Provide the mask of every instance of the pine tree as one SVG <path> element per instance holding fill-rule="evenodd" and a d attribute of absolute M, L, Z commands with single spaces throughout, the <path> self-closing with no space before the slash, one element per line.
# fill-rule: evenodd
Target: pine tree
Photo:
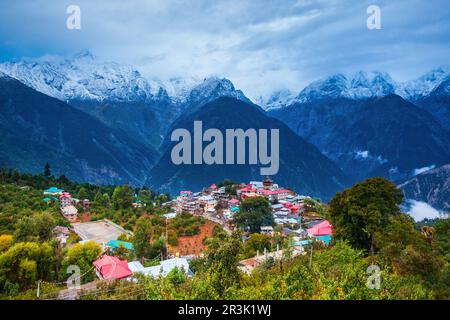
<path fill-rule="evenodd" d="M 50 178 L 52 174 L 51 173 L 51 168 L 49 163 L 46 163 L 44 169 L 44 176 L 48 179 Z"/>

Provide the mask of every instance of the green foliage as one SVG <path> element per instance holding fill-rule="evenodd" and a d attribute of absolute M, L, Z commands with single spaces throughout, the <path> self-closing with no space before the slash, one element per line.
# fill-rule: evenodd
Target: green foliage
<path fill-rule="evenodd" d="M 391 266 L 395 273 L 405 276 L 414 276 L 421 280 L 427 287 L 436 289 L 439 293 L 447 287 L 445 283 L 448 279 L 448 263 L 446 263 L 445 257 L 439 253 L 440 247 L 432 242 L 437 239 L 435 234 L 431 242 L 415 228 L 415 224 L 412 218 L 404 214 L 389 218 L 390 222 L 383 231 L 380 231 L 375 234 L 375 243 L 379 251 L 379 257 L 382 262 Z M 446 225 L 444 219 L 441 225 Z"/>
<path fill-rule="evenodd" d="M 267 235 L 254 233 L 249 236 L 249 238 L 245 243 L 243 249 L 243 259 L 249 258 L 255 256 L 259 250 L 260 255 L 261 254 L 266 250 L 268 252 L 272 250 L 272 239 L 271 237 Z"/>
<path fill-rule="evenodd" d="M 0 255 L 0 287 L 4 288 L 6 286 L 13 287 L 17 287 L 21 289 L 27 288 L 30 284 L 34 284 L 37 279 L 51 279 L 52 269 L 54 258 L 52 246 L 48 243 L 39 244 L 32 242 L 21 242 L 14 245 Z"/>
<path fill-rule="evenodd" d="M 304 200 L 304 204 L 309 208 L 319 215 L 321 217 L 325 219 L 330 219 L 330 215 L 328 209 L 324 204 L 317 200 L 311 198 L 307 198 L 305 199 Z"/>
<path fill-rule="evenodd" d="M 88 198 L 88 194 L 86 189 L 84 187 L 80 187 L 80 188 L 77 194 L 77 198 L 81 200 Z"/>
<path fill-rule="evenodd" d="M 167 276 L 166 276 L 168 281 L 175 285 L 179 285 L 185 282 L 187 278 L 186 273 L 176 267 L 175 268 L 171 270 Z"/>
<path fill-rule="evenodd" d="M 134 232 L 133 244 L 137 257 L 141 258 L 149 256 L 149 248 L 152 237 L 152 225 L 150 219 L 147 217 L 143 216 L 137 220 L 136 224 L 136 228 Z"/>
<path fill-rule="evenodd" d="M 71 274 L 67 273 L 69 266 L 74 265 L 80 267 L 80 272 L 83 277 L 81 278 L 81 282 L 84 283 L 92 281 L 95 279 L 95 272 L 92 265 L 95 260 L 99 259 L 102 252 L 101 246 L 97 243 L 93 241 L 91 241 L 81 244 L 75 244 L 72 248 L 68 249 L 62 262 L 62 266 L 60 275 L 62 279 L 67 279 Z"/>
<path fill-rule="evenodd" d="M 450 218 L 448 217 L 445 219 L 441 219 L 434 224 L 434 231 L 433 238 L 436 244 L 437 249 L 439 254 L 445 257 L 447 263 L 450 263 Z"/>
<path fill-rule="evenodd" d="M 53 215 L 47 212 L 42 212 L 38 213 L 35 213 L 31 216 L 27 216 L 20 218 L 16 224 L 15 229 L 14 237 L 17 242 L 26 241 L 44 241 L 49 240 L 52 236 L 52 232 L 56 224 L 56 220 Z"/>
<path fill-rule="evenodd" d="M 274 219 L 271 210 L 270 205 L 267 199 L 262 197 L 258 197 L 254 198 L 248 198 L 241 202 L 240 211 L 236 214 L 234 219 L 237 225 L 245 230 L 249 230 L 251 232 L 260 232 L 260 226 L 270 226 L 274 224 Z"/>
<path fill-rule="evenodd" d="M 233 287 L 238 286 L 240 282 L 240 279 L 238 267 L 238 256 L 242 247 L 241 237 L 240 233 L 236 232 L 222 240 L 218 240 L 210 245 L 207 258 L 210 266 L 207 272 L 208 282 L 214 292 L 219 298 L 224 297 L 227 291 Z"/>
<path fill-rule="evenodd" d="M 176 234 L 179 238 L 179 236 L 191 236 L 200 233 L 200 225 L 204 223 L 204 220 L 200 217 L 191 215 L 191 214 L 183 212 L 172 219 L 170 223 L 171 229 L 176 230 Z"/>
<path fill-rule="evenodd" d="M 133 202 L 133 191 L 128 185 L 124 185 L 122 186 L 117 186 L 114 190 L 112 197 L 112 202 L 115 209 L 125 209 L 130 208 Z"/>
<path fill-rule="evenodd" d="M 372 248 L 373 234 L 385 227 L 388 222 L 390 217 L 401 214 L 399 206 L 403 201 L 403 195 L 401 190 L 397 189 L 396 185 L 383 178 L 371 178 L 357 184 L 341 193 L 337 193 L 330 202 L 330 216 L 332 224 L 334 227 L 334 235 L 335 239 L 343 239 L 348 241 L 354 248 L 368 250 Z"/>

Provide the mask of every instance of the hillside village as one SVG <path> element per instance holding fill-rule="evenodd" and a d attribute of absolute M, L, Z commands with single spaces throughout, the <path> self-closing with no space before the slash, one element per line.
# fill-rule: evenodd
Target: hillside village
<path fill-rule="evenodd" d="M 337 195 L 327 204 L 279 185 L 267 177 L 259 181 L 236 183 L 228 180 L 214 183 L 199 190 L 181 190 L 174 198 L 145 189 L 134 189 L 128 186 L 101 186 L 72 183 L 63 177 L 55 178 L 48 173 L 34 176 L 1 169 L 0 216 L 0 281 L 4 288 L 0 296 L 30 299 L 179 299 L 181 293 L 185 298 L 214 299 L 226 297 L 267 298 L 324 297 L 340 299 L 340 295 L 335 296 L 335 286 L 350 280 L 358 289 L 359 297 L 410 297 L 414 294 L 427 299 L 434 294 L 442 296 L 446 289 L 445 280 L 434 283 L 430 277 L 445 277 L 445 247 L 448 219 L 417 225 L 398 210 L 402 200 L 395 185 L 381 178 L 365 181 Z M 372 258 L 366 253 L 370 248 L 370 239 L 365 239 L 364 229 L 354 228 L 348 234 L 342 225 L 346 221 L 332 218 L 346 206 L 339 200 L 351 191 L 359 206 L 366 200 L 369 206 L 392 207 L 392 221 L 376 233 L 377 253 L 375 257 L 384 269 L 386 261 L 399 270 L 409 270 L 402 275 L 386 270 L 391 288 L 387 291 L 370 291 L 361 280 L 356 281 L 353 272 L 364 278 Z M 420 293 L 415 291 L 417 274 L 424 278 Z M 336 278 L 333 284 L 320 280 L 323 276 Z M 276 293 L 270 291 L 285 285 L 297 289 L 284 289 Z M 79 268 L 79 276 L 69 277 L 73 267 Z M 413 257 L 407 252 L 411 246 L 418 255 Z M 372 193 L 368 199 L 359 189 Z M 388 247 L 399 246 L 400 254 Z M 411 264 L 419 266 L 415 269 L 404 269 Z M 334 271 L 327 269 L 335 265 L 340 267 Z M 249 294 L 244 290 L 257 290 Z"/>
<path fill-rule="evenodd" d="M 329 222 L 318 216 L 306 214 L 310 208 L 305 200 L 313 201 L 310 197 L 299 195 L 292 191 L 279 186 L 268 177 L 261 181 L 251 181 L 247 184 L 229 184 L 218 187 L 215 183 L 198 192 L 183 189 L 176 198 L 162 204 L 162 207 L 170 208 L 170 212 L 163 214 L 166 221 L 173 219 L 178 215 L 185 214 L 200 217 L 223 229 L 230 234 L 239 227 L 235 226 L 234 217 L 240 210 L 241 201 L 251 198 L 264 198 L 269 201 L 274 224 L 261 226 L 259 232 L 265 235 L 272 236 L 277 233 L 284 237 L 290 237 L 293 256 L 306 253 L 304 247 L 312 243 L 312 239 L 329 244 L 332 236 L 332 227 Z M 118 249 L 123 248 L 128 251 L 134 251 L 132 242 L 117 240 L 122 235 L 133 236 L 133 232 L 125 229 L 109 220 L 105 219 L 97 221 L 81 222 L 77 206 L 85 212 L 90 210 L 90 199 L 74 199 L 70 193 L 55 187 L 50 187 L 43 192 L 45 203 L 53 202 L 59 205 L 61 215 L 71 223 L 70 227 L 57 226 L 54 230 L 55 236 L 65 246 L 71 232 L 76 234 L 80 239 L 80 243 L 95 241 L 101 245 L 104 254 L 93 263 L 99 280 L 123 279 L 132 280 L 136 274 L 148 275 L 154 278 L 161 276 L 166 277 L 175 267 L 185 271 L 189 275 L 193 274 L 189 267 L 189 261 L 198 256 L 203 256 L 205 252 L 184 252 L 184 256 L 170 247 L 166 259 L 162 259 L 159 264 L 145 268 L 143 261 L 132 261 L 122 260 L 112 254 Z M 248 274 L 256 267 L 268 259 L 283 259 L 283 250 L 278 247 L 272 253 L 265 248 L 255 256 L 241 261 L 240 269 Z M 132 203 L 133 208 L 146 206 L 137 201 Z M 249 232 L 245 232 L 243 238 L 244 242 L 248 238 Z M 305 230 L 302 226 L 309 226 Z"/>

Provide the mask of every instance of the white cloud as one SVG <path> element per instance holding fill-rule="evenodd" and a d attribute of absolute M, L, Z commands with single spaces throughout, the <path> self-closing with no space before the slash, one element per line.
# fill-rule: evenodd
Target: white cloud
<path fill-rule="evenodd" d="M 361 158 L 365 159 L 368 158 L 369 154 L 369 151 L 365 150 L 367 151 L 356 151 L 356 158 Z"/>
<path fill-rule="evenodd" d="M 428 204 L 427 203 L 414 200 L 410 200 L 408 201 L 411 207 L 408 213 L 410 215 L 414 218 L 415 221 L 420 221 L 426 218 L 430 219 L 442 217 L 442 214 L 437 210 Z"/>
<path fill-rule="evenodd" d="M 414 169 L 414 176 L 420 174 L 424 172 L 435 168 L 435 165 L 434 164 L 429 166 L 416 169 Z"/>

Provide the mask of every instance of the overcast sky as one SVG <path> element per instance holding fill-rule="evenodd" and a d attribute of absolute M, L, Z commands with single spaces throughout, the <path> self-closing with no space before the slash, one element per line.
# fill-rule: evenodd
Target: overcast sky
<path fill-rule="evenodd" d="M 58 55 L 68 56 L 87 48 L 100 60 L 124 62 L 133 65 L 146 76 L 159 78 L 219 75 L 228 78 L 251 97 L 285 88 L 298 91 L 309 82 L 333 73 L 378 70 L 389 72 L 396 81 L 414 78 L 437 66 L 450 64 L 450 0 L 391 0 L 387 1 L 339 0 L 154 0 L 107 0 L 101 1 L 85 0 L 18 0 L 12 1 L 0 0 L 0 61 L 23 58 Z M 66 9 L 71 3 L 81 7 L 81 30 L 67 30 L 66 25 Z M 371 3 L 381 7 L 381 30 L 369 30 L 366 25 L 367 16 L 366 9 Z"/>

